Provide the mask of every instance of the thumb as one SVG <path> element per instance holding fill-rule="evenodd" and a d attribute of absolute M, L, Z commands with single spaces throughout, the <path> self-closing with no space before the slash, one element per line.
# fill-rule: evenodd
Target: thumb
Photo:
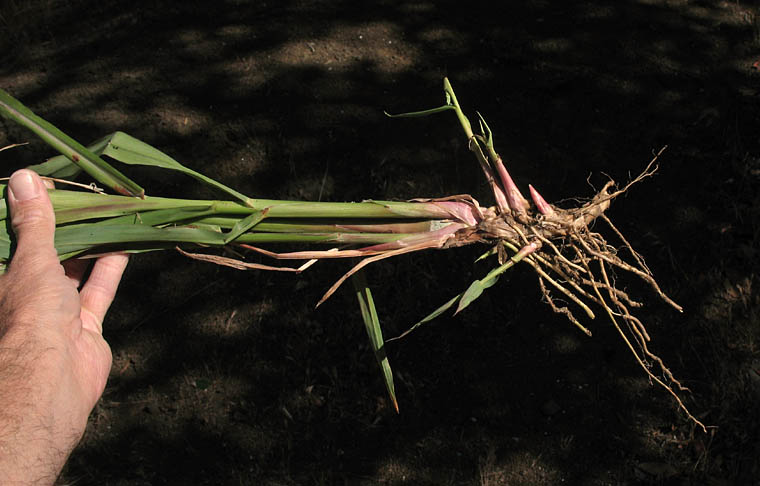
<path fill-rule="evenodd" d="M 58 264 L 57 253 L 54 246 L 55 220 L 52 204 L 42 180 L 36 173 L 30 170 L 25 169 L 15 172 L 10 178 L 7 191 L 9 211 L 12 229 L 16 236 L 17 246 L 12 259 L 12 264 L 19 260 L 23 262 L 28 260 L 46 263 L 54 261 Z"/>

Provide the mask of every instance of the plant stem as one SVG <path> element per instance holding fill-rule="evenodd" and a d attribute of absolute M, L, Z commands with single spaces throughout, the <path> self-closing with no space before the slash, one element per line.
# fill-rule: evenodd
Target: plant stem
<path fill-rule="evenodd" d="M 234 215 L 245 216 L 269 207 L 268 218 L 335 218 L 438 219 L 451 219 L 451 212 L 435 202 L 407 202 L 385 201 L 343 202 L 320 202 L 256 199 L 251 199 L 251 207 L 234 201 L 180 199 L 156 197 L 138 198 L 63 190 L 53 190 L 49 192 L 56 214 L 56 222 L 60 224 L 98 218 L 119 216 L 139 212 L 162 209 L 208 210 L 217 215 Z M 0 221 L 7 218 L 7 208 L 4 198 L 0 203 Z M 0 184 L 0 191 L 5 192 L 5 186 Z"/>

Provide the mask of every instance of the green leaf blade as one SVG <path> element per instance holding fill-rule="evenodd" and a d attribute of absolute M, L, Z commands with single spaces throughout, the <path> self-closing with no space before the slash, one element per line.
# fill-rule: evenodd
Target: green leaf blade
<path fill-rule="evenodd" d="M 388 342 L 400 339 L 406 336 L 415 330 L 422 325 L 433 320 L 438 317 L 451 307 L 464 295 L 460 293 L 436 309 L 421 320 L 416 323 L 400 335 L 387 340 Z"/>
<path fill-rule="evenodd" d="M 150 145 L 123 132 L 117 131 L 103 139 L 105 143 L 102 149 L 102 153 L 124 164 L 150 166 L 177 171 L 194 178 L 199 181 L 239 200 L 251 208 L 251 199 L 235 190 L 215 180 L 189 168 L 181 164 L 173 158 Z"/>
<path fill-rule="evenodd" d="M 130 244 L 142 245 L 146 244 L 172 247 L 182 243 L 186 243 L 207 246 L 223 246 L 223 234 L 203 229 L 188 227 L 178 227 L 158 228 L 137 224 L 94 225 L 90 224 L 80 224 L 57 228 L 55 235 L 55 245 L 59 255 L 95 249 L 100 246 L 118 245 L 119 250 L 129 249 Z"/>
<path fill-rule="evenodd" d="M 28 108 L 5 91 L 0 88 L 0 115 L 6 117 L 30 130 L 56 150 L 80 167 L 97 181 L 109 187 L 120 194 L 139 197 L 144 197 L 145 191 L 140 186 L 113 167 L 98 156 L 51 124 L 35 114 Z"/>
<path fill-rule="evenodd" d="M 386 388 L 395 410 L 398 414 L 399 409 L 396 397 L 392 372 L 388 358 L 385 349 L 382 332 L 371 292 L 367 284 L 363 271 L 359 271 L 351 277 L 359 304 L 362 316 L 372 349 L 373 349 L 376 359 L 381 368 Z"/>
<path fill-rule="evenodd" d="M 67 158 L 61 155 L 52 158 L 43 163 L 30 166 L 27 168 L 34 171 L 41 176 L 59 179 L 72 180 L 82 171 L 81 167 L 75 164 Z"/>
<path fill-rule="evenodd" d="M 385 115 L 391 118 L 406 118 L 423 117 L 455 109 L 455 107 L 451 105 L 444 105 L 442 106 L 426 110 L 396 114 L 391 114 L 387 112 L 384 112 Z"/>
<path fill-rule="evenodd" d="M 257 211 L 242 219 L 236 222 L 232 228 L 227 234 L 224 239 L 224 244 L 227 244 L 239 238 L 243 234 L 255 226 L 265 218 L 268 208 L 263 210 Z"/>
<path fill-rule="evenodd" d="M 489 288 L 495 284 L 498 280 L 498 275 L 491 278 L 485 278 L 481 280 L 477 280 L 473 281 L 466 291 L 462 295 L 461 299 L 457 308 L 455 315 L 462 311 L 478 298 L 481 296 L 485 289 Z"/>

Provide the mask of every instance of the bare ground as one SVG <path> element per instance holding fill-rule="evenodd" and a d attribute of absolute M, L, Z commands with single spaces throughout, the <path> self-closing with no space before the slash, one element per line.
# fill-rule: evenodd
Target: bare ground
<path fill-rule="evenodd" d="M 592 195 L 610 177 L 621 182 L 638 173 L 661 146 L 668 144 L 658 174 L 612 204 L 610 215 L 646 259 L 665 290 L 686 309 L 680 316 L 632 281 L 627 288 L 653 303 L 642 312 L 658 352 L 693 392 L 687 404 L 704 422 L 718 427 L 703 435 L 689 423 L 666 394 L 651 386 L 606 321 L 586 322 L 595 335 L 589 339 L 543 305 L 531 270 L 519 267 L 457 318 L 443 318 L 389 348 L 402 412 L 396 416 L 389 405 L 352 296 L 341 292 L 315 312 L 318 296 L 348 267 L 340 263 L 320 264 L 299 277 L 238 271 L 193 262 L 173 253 L 140 255 L 132 260 L 105 328 L 115 357 L 110 384 L 59 483 L 83 485 L 199 484 L 504 485 L 759 484 L 760 323 L 757 284 L 760 202 L 759 73 L 760 17 L 752 2 L 683 0 L 508 2 L 496 7 L 475 2 L 152 2 L 149 7 L 130 8 L 113 1 L 6 0 L 0 14 L 0 85 L 84 143 L 118 128 L 161 148 L 186 164 L 256 197 L 326 200 L 401 199 L 468 193 L 489 204 L 488 191 L 452 117 L 389 121 L 381 112 L 432 107 L 442 101 L 441 78 L 449 75 L 466 110 L 482 112 L 495 132 L 497 146 L 520 186 L 532 183 L 552 202 Z M 471 262 L 483 249 L 464 248 L 406 257 L 375 266 L 370 273 L 387 336 L 395 334 L 459 292 L 486 269 Z M 212 195 L 188 180 L 149 171 L 129 172 L 153 195 L 207 197 Z M 7 173 L 51 154 L 38 142 L 0 154 Z M 0 121 L 0 145 L 32 139 L 30 135 Z"/>

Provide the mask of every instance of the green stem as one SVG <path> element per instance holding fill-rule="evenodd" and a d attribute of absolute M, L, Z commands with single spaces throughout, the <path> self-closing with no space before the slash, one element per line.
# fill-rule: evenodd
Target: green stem
<path fill-rule="evenodd" d="M 394 234 L 372 233 L 346 233 L 336 232 L 334 233 L 312 234 L 272 233 L 246 233 L 240 236 L 235 242 L 238 243 L 310 243 L 333 244 L 354 244 L 369 245 L 386 243 L 390 243 L 406 237 L 413 236 L 412 234 Z"/>
<path fill-rule="evenodd" d="M 56 214 L 56 222 L 60 224 L 99 218 L 119 216 L 139 212 L 162 209 L 211 210 L 212 214 L 245 216 L 269 207 L 268 218 L 328 218 L 447 219 L 451 217 L 450 213 L 434 203 L 418 202 L 376 201 L 354 202 L 316 202 L 261 199 L 250 199 L 251 206 L 232 201 L 177 199 L 173 198 L 149 197 L 138 199 L 129 197 L 63 190 L 54 190 L 49 192 Z M 0 203 L 0 221 L 7 219 L 7 207 L 4 198 Z M 4 192 L 5 186 L 0 184 L 0 191 Z"/>
<path fill-rule="evenodd" d="M 466 134 L 468 141 L 472 139 L 474 135 L 472 129 L 471 124 L 461 109 L 459 103 L 452 87 L 448 79 L 449 78 L 444 78 L 444 91 L 450 99 L 452 106 L 454 106 L 456 115 Z"/>
<path fill-rule="evenodd" d="M 490 271 L 481 281 L 485 285 L 502 274 L 517 263 L 540 247 L 540 243 L 534 242 L 525 246 L 521 249 L 506 262 Z"/>
<path fill-rule="evenodd" d="M 281 233 L 330 233 L 335 232 L 358 233 L 422 233 L 436 230 L 445 223 L 438 220 L 431 220 L 412 222 L 393 222 L 381 219 L 377 220 L 366 219 L 323 220 L 322 218 L 304 219 L 268 218 L 255 226 L 251 231 L 258 232 Z M 184 222 L 217 226 L 224 229 L 231 229 L 240 218 L 217 216 L 195 218 L 193 214 Z"/>

